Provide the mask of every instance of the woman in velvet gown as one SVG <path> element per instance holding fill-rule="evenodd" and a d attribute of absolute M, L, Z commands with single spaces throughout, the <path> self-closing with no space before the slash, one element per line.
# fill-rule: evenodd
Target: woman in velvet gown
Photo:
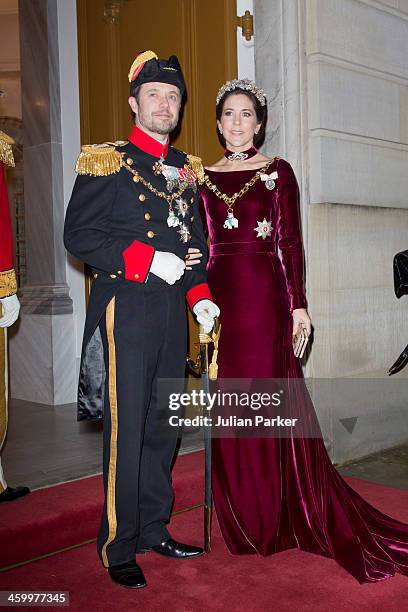
<path fill-rule="evenodd" d="M 303 377 L 300 360 L 293 355 L 292 336 L 301 321 L 311 333 L 303 285 L 303 247 L 301 238 L 297 182 L 290 164 L 283 159 L 268 160 L 253 148 L 253 138 L 265 126 L 265 94 L 249 81 L 231 81 L 221 88 L 217 100 L 217 125 L 226 142 L 226 156 L 213 166 L 205 169 L 206 181 L 201 188 L 202 214 L 208 228 L 210 247 L 208 282 L 215 301 L 221 309 L 222 332 L 219 348 L 219 378 L 272 378 L 299 379 Z M 374 582 L 388 578 L 399 572 L 408 575 L 408 526 L 381 513 L 359 496 L 342 478 L 331 463 L 321 436 L 312 438 L 213 438 L 213 496 L 217 516 L 224 540 L 231 553 L 268 555 L 294 547 L 334 559 L 360 582 Z M 232 196 L 254 177 L 260 167 L 263 175 L 229 208 L 220 195 Z M 294 410 L 313 422 L 316 418 L 311 402 L 301 398 Z M 244 159 L 233 159 L 236 152 L 244 152 Z M 234 220 L 238 219 L 238 227 L 228 227 Z M 275 178 L 267 183 L 265 174 Z M 190 263 L 194 265 L 194 255 L 190 255 Z"/>

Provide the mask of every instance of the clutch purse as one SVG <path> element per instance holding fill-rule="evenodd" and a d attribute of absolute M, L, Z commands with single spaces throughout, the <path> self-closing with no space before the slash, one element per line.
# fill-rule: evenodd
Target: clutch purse
<path fill-rule="evenodd" d="M 305 325 L 301 322 L 299 325 L 299 329 L 297 333 L 293 336 L 292 340 L 294 353 L 295 357 L 302 358 L 308 341 L 308 337 Z"/>
<path fill-rule="evenodd" d="M 408 294 L 408 250 L 397 253 L 394 257 L 393 263 L 394 283 L 394 288 L 397 299 L 404 295 Z"/>

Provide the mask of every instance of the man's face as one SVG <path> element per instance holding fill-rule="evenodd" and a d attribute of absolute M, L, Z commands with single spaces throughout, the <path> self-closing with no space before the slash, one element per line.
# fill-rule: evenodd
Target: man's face
<path fill-rule="evenodd" d="M 151 134 L 157 134 L 162 136 L 167 135 L 173 131 L 178 122 L 181 100 L 181 96 L 178 87 L 164 83 L 154 82 L 141 84 L 137 102 L 134 97 L 129 97 L 129 104 L 134 113 L 136 114 L 135 123 Z"/>

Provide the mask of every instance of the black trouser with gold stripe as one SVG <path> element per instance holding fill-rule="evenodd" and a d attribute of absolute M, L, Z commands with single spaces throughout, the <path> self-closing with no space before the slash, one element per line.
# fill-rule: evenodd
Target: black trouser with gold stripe
<path fill-rule="evenodd" d="M 106 383 L 104 409 L 103 462 L 105 501 L 98 538 L 98 552 L 105 567 L 123 563 L 135 558 L 135 550 L 159 543 L 169 535 L 165 525 L 169 520 L 173 499 L 171 480 L 171 464 L 177 440 L 178 428 L 163 425 L 163 420 L 168 423 L 168 405 L 159 405 L 155 380 L 159 378 L 184 378 L 187 338 L 185 298 L 179 284 L 170 286 L 151 274 L 147 284 L 124 283 L 107 307 L 106 314 L 100 324 L 106 370 Z"/>

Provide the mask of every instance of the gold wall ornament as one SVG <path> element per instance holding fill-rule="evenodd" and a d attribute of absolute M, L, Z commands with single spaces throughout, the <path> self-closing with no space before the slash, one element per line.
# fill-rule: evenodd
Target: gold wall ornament
<path fill-rule="evenodd" d="M 104 8 L 104 12 L 103 16 L 106 23 L 117 25 L 120 24 L 121 9 L 123 5 L 126 0 L 114 0 L 105 2 Z"/>
<path fill-rule="evenodd" d="M 237 16 L 237 27 L 242 29 L 242 34 L 245 38 L 249 42 L 254 35 L 254 23 L 253 16 L 248 9 L 246 10 L 243 16 Z"/>

